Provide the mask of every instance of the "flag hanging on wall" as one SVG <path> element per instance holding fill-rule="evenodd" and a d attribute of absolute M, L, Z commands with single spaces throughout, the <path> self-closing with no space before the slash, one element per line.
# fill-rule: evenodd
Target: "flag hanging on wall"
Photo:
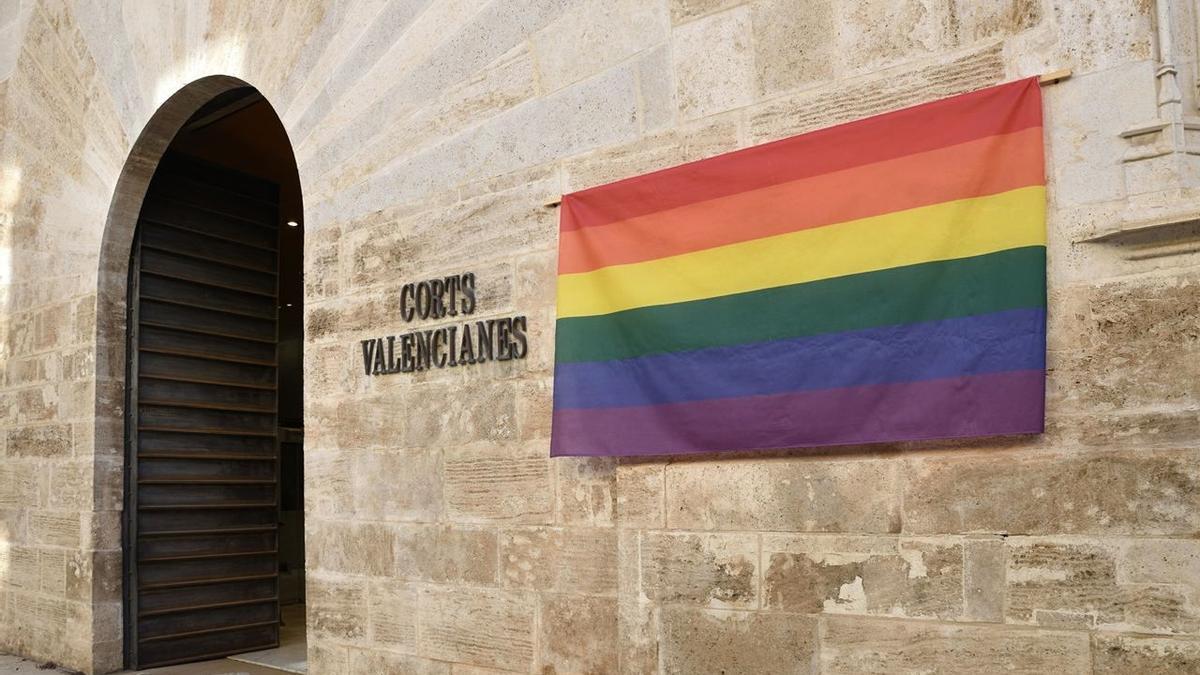
<path fill-rule="evenodd" d="M 1045 186 L 1040 87 L 1032 78 L 894 112 L 565 195 L 561 210 L 552 455 L 655 455 L 1034 433 L 1043 431 L 1045 367 Z"/>

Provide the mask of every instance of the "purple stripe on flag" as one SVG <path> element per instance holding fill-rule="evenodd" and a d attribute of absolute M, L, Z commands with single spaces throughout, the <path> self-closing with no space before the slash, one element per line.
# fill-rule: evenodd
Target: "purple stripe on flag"
<path fill-rule="evenodd" d="M 893 382 L 919 381 L 990 373 L 1045 368 L 1045 311 L 1042 307 L 931 321 L 647 356 L 620 360 L 558 364 L 555 371 L 554 409 L 625 407 L 854 387 Z"/>
<path fill-rule="evenodd" d="M 1044 429 L 1044 370 L 1024 370 L 953 378 L 635 407 L 556 410 L 551 456 L 667 455 L 737 449 L 760 449 L 857 444 L 960 437 L 1039 433 Z"/>

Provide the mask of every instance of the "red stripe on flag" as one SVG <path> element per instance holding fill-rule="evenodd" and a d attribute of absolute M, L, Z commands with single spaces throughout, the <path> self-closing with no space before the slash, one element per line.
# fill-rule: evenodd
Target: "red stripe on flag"
<path fill-rule="evenodd" d="M 562 232 L 611 223 L 689 204 L 965 142 L 1042 125 L 1040 86 L 1035 77 L 1012 83 L 920 105 L 628 179 L 564 196 L 561 215 Z"/>

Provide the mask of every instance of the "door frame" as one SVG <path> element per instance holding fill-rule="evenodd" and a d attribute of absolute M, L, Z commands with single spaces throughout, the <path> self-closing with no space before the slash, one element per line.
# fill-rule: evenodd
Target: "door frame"
<path fill-rule="evenodd" d="M 254 85 L 232 75 L 214 74 L 188 82 L 157 107 L 133 143 L 118 177 L 105 220 L 97 271 L 94 366 L 95 398 L 92 418 L 95 477 L 97 484 L 92 505 L 92 547 L 95 552 L 91 572 L 91 610 L 94 617 L 112 616 L 113 620 L 91 622 L 92 667 L 99 673 L 124 669 L 128 649 L 125 628 L 128 613 L 125 598 L 126 593 L 124 508 L 128 487 L 126 426 L 128 421 L 125 393 L 129 375 L 129 290 L 133 245 L 142 205 L 151 181 L 172 140 L 197 111 L 222 93 Z"/>

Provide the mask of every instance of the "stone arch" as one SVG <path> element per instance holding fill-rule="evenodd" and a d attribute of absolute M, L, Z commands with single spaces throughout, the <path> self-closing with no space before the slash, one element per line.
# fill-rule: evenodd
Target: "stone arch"
<path fill-rule="evenodd" d="M 111 628 L 103 639 L 98 625 L 106 621 L 124 627 L 124 591 L 122 507 L 126 490 L 126 426 L 125 393 L 128 358 L 127 331 L 127 310 L 131 253 L 142 207 L 151 182 L 167 150 L 185 125 L 202 107 L 226 92 L 254 85 L 230 75 L 211 75 L 193 81 L 172 94 L 152 115 L 132 145 L 119 174 L 106 218 L 100 247 L 96 293 L 95 376 L 93 508 L 90 548 L 93 553 L 91 576 L 93 623 L 96 633 L 93 643 L 93 672 L 119 670 L 125 665 L 122 628 Z M 117 632 L 115 646 L 111 639 L 113 630 Z"/>

